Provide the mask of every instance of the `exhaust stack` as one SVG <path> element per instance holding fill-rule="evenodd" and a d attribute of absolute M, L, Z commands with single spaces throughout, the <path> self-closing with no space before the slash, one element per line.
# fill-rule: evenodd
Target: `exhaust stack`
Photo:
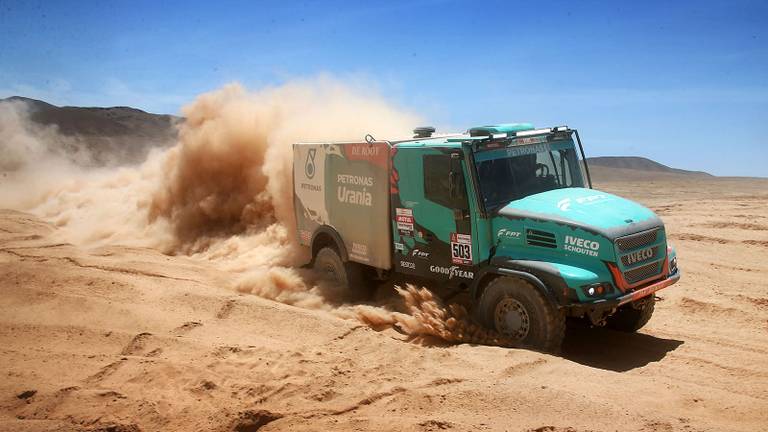
<path fill-rule="evenodd" d="M 424 126 L 422 127 L 418 127 L 413 130 L 414 135 L 413 138 L 427 138 L 432 137 L 432 134 L 437 130 L 433 127 L 429 126 Z"/>

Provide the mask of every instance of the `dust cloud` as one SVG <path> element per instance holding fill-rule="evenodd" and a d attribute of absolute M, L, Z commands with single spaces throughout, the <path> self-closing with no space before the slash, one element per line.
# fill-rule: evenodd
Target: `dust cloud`
<path fill-rule="evenodd" d="M 41 196 L 48 192 L 51 185 L 76 173 L 77 167 L 89 163 L 90 153 L 74 139 L 60 135 L 55 127 L 36 125 L 29 121 L 29 112 L 26 104 L 18 101 L 5 101 L 0 104 L 0 185 L 2 192 L 0 196 L 0 207 L 28 207 L 46 198 Z"/>
<path fill-rule="evenodd" d="M 35 128 L 26 119 L 23 107 L 16 104 L 0 104 L 0 168 L 3 172 L 0 206 L 30 211 L 54 223 L 65 240 L 84 245 L 120 244 L 155 248 L 167 254 L 183 254 L 213 263 L 217 268 L 237 275 L 234 289 L 288 304 L 325 311 L 344 318 L 355 319 L 374 327 L 394 326 L 410 336 L 430 335 L 452 342 L 504 343 L 473 324 L 461 306 L 446 306 L 427 289 L 410 286 L 396 289 L 405 301 L 405 306 L 350 304 L 343 293 L 316 280 L 311 272 L 299 267 L 308 261 L 307 252 L 296 245 L 292 204 L 292 143 L 306 141 L 359 140 L 368 132 L 374 136 L 403 137 L 420 121 L 415 115 L 397 109 L 372 92 L 327 78 L 294 82 L 253 92 L 235 83 L 202 95 L 182 109 L 184 117 L 175 147 L 154 149 L 142 165 L 93 169 L 86 162 L 88 157 L 74 141 L 64 143 L 54 129 Z"/>

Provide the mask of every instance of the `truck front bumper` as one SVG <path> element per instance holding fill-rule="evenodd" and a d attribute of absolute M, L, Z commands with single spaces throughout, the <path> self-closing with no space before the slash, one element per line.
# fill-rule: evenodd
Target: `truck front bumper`
<path fill-rule="evenodd" d="M 565 306 L 573 312 L 582 313 L 586 312 L 591 313 L 604 311 L 617 308 L 623 305 L 651 295 L 656 292 L 672 285 L 680 280 L 680 272 L 678 271 L 664 279 L 652 283 L 646 286 L 635 289 L 635 290 L 613 299 L 602 299 L 591 302 L 579 303 Z"/>

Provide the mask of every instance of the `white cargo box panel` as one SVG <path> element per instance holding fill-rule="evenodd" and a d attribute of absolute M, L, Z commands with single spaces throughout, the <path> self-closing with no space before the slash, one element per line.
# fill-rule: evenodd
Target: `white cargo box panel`
<path fill-rule="evenodd" d="M 309 246 L 317 230 L 324 225 L 336 230 L 342 238 L 350 260 L 384 269 L 391 269 L 391 245 L 389 204 L 390 196 L 389 183 L 390 145 L 385 142 L 368 143 L 342 143 L 294 144 L 294 206 L 300 243 Z"/>

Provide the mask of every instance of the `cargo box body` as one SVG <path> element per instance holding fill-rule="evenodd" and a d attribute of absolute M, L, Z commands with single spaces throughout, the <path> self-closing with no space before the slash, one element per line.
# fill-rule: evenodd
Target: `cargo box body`
<path fill-rule="evenodd" d="M 294 205 L 300 244 L 310 246 L 315 235 L 325 227 L 333 228 L 340 236 L 350 260 L 381 269 L 390 269 L 392 265 L 391 238 L 391 225 L 389 217 L 389 199 L 390 145 L 385 142 L 368 143 L 320 143 L 294 144 Z"/>

